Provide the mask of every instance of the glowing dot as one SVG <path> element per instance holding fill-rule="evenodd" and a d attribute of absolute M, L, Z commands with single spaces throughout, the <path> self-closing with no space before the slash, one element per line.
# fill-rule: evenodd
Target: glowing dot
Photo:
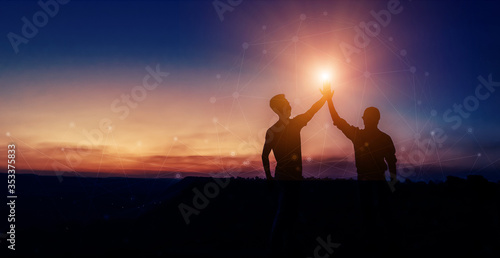
<path fill-rule="evenodd" d="M 483 155 L 481 153 L 477 153 L 477 156 L 480 157 Z"/>
<path fill-rule="evenodd" d="M 264 55 L 267 54 L 267 50 L 263 50 L 262 52 Z"/>
<path fill-rule="evenodd" d="M 300 18 L 303 22 L 306 18 L 306 15 L 305 14 L 301 14 L 300 17 Z"/>
<path fill-rule="evenodd" d="M 330 80 L 331 77 L 329 73 L 325 72 L 324 71 L 321 75 L 321 77 L 322 81 L 326 81 Z"/>
<path fill-rule="evenodd" d="M 327 16 L 328 14 L 327 10 L 326 12 L 325 10 L 323 13 L 324 16 Z"/>
<path fill-rule="evenodd" d="M 246 42 L 242 44 L 243 49 L 245 49 L 245 50 L 249 48 L 249 44 Z"/>
<path fill-rule="evenodd" d="M 70 128 L 74 128 L 75 127 L 75 123 L 74 122 L 70 122 L 69 125 Z"/>
<path fill-rule="evenodd" d="M 142 144 L 141 140 L 140 142 L 139 140 L 137 143 L 138 146 L 141 146 Z"/>
<path fill-rule="evenodd" d="M 404 151 L 407 149 L 405 147 L 401 147 L 401 151 L 405 152 Z"/>
<path fill-rule="evenodd" d="M 434 133 L 436 132 L 432 131 L 429 133 L 433 136 L 436 134 Z"/>
<path fill-rule="evenodd" d="M 468 128 L 467 131 L 468 133 L 472 133 L 473 131 L 473 129 L 472 128 Z"/>
<path fill-rule="evenodd" d="M 400 55 L 402 56 L 406 56 L 407 55 L 407 51 L 403 49 L 403 50 L 400 51 Z"/>
<path fill-rule="evenodd" d="M 298 36 L 294 36 L 292 39 L 292 40 L 294 43 L 298 42 L 299 39 Z"/>
<path fill-rule="evenodd" d="M 350 57 L 349 59 L 348 57 L 346 60 L 347 63 L 350 63 L 351 61 Z"/>
<path fill-rule="evenodd" d="M 298 159 L 297 155 L 294 154 L 292 157 L 292 160 L 297 160 Z"/>
<path fill-rule="evenodd" d="M 306 161 L 307 159 L 307 162 L 311 162 L 312 160 L 312 158 L 311 157 L 307 157 Z"/>
<path fill-rule="evenodd" d="M 6 136 L 9 137 L 11 136 L 10 132 L 6 132 Z"/>
<path fill-rule="evenodd" d="M 389 41 L 393 41 L 393 37 L 389 37 L 388 39 Z"/>
<path fill-rule="evenodd" d="M 415 73 L 416 71 L 416 67 L 412 66 L 410 69 L 411 74 L 412 73 Z"/>
<path fill-rule="evenodd" d="M 244 161 L 243 164 L 245 166 L 249 166 L 250 164 L 250 162 L 248 161 Z"/>
<path fill-rule="evenodd" d="M 63 148 L 61 148 L 61 151 L 65 151 L 65 149 Z"/>
<path fill-rule="evenodd" d="M 216 98 L 214 97 L 212 97 L 209 99 L 210 103 L 214 104 L 216 102 Z"/>
<path fill-rule="evenodd" d="M 217 123 L 218 122 L 218 118 L 217 117 L 213 117 L 212 121 L 213 123 Z"/>
<path fill-rule="evenodd" d="M 174 142 L 175 141 L 178 141 L 178 137 L 173 137 Z"/>
<path fill-rule="evenodd" d="M 430 114 L 432 115 L 430 116 L 437 116 L 437 111 L 435 110 L 431 110 Z"/>
<path fill-rule="evenodd" d="M 233 150 L 230 154 L 232 157 L 236 156 L 236 152 L 234 151 Z"/>
<path fill-rule="evenodd" d="M 236 99 L 240 97 L 238 96 L 240 96 L 238 92 L 234 92 L 232 95 L 234 99 L 235 98 Z"/>
<path fill-rule="evenodd" d="M 422 101 L 418 100 L 420 101 L 417 101 L 417 104 L 420 105 L 422 104 Z"/>
<path fill-rule="evenodd" d="M 177 173 L 176 172 L 175 178 L 181 178 L 181 174 Z"/>
<path fill-rule="evenodd" d="M 220 79 L 221 77 L 220 73 L 219 75 L 218 73 L 216 76 L 217 79 Z"/>
<path fill-rule="evenodd" d="M 425 76 L 429 76 L 429 72 L 425 72 Z"/>
<path fill-rule="evenodd" d="M 330 123 L 325 123 L 324 126 L 325 129 L 328 129 L 330 127 Z"/>
<path fill-rule="evenodd" d="M 369 78 L 371 75 L 371 73 L 367 71 L 365 71 L 363 75 L 365 76 L 363 77 Z"/>
<path fill-rule="evenodd" d="M 364 146 L 368 147 L 370 145 L 368 144 L 370 143 L 366 142 L 365 141 Z"/>
<path fill-rule="evenodd" d="M 108 126 L 107 130 L 108 128 L 108 132 L 110 132 L 114 129 L 113 128 L 112 126 Z"/>
<path fill-rule="evenodd" d="M 264 24 L 262 27 L 263 30 L 266 30 L 267 28 L 266 24 L 265 26 Z"/>

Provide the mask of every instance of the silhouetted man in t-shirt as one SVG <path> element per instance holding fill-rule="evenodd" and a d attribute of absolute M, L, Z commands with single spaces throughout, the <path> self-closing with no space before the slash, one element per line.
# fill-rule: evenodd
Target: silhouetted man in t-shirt
<path fill-rule="evenodd" d="M 389 184 L 385 180 L 385 170 L 389 169 L 391 179 L 396 182 L 397 178 L 395 148 L 391 137 L 378 129 L 378 125 L 380 118 L 380 113 L 378 109 L 374 107 L 369 107 L 365 110 L 362 118 L 365 126 L 363 129 L 350 125 L 337 114 L 332 99 L 333 93 L 329 90 L 322 93 L 328 97 L 328 105 L 333 122 L 354 145 L 355 155 L 355 162 L 357 170 L 361 204 L 362 208 L 364 229 L 368 231 L 369 234 L 373 234 L 377 227 L 384 223 L 378 221 L 387 221 L 390 214 L 388 212 L 389 207 L 388 204 L 390 192 Z"/>
<path fill-rule="evenodd" d="M 272 149 L 277 163 L 275 170 L 275 178 L 278 182 L 280 193 L 277 213 L 274 220 L 271 235 L 271 249 L 273 256 L 290 256 L 286 254 L 284 248 L 289 249 L 290 236 L 292 236 L 292 228 L 298 215 L 300 182 L 303 178 L 302 173 L 302 163 L 300 131 L 312 118 L 317 111 L 323 106 L 326 101 L 326 97 L 324 97 L 313 105 L 306 113 L 290 118 L 291 114 L 291 106 L 282 93 L 273 97 L 270 101 L 270 108 L 279 116 L 279 120 L 267 130 L 265 142 L 262 155 L 263 164 L 266 176 L 268 180 L 273 180 L 270 169 L 269 156 Z"/>

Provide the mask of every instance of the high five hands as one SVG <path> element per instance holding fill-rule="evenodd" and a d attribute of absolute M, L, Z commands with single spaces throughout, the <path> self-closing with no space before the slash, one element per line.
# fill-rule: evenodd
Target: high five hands
<path fill-rule="evenodd" d="M 325 99 L 330 100 L 328 99 L 332 99 L 334 91 L 331 90 L 331 86 L 330 82 L 325 82 L 323 83 L 323 87 L 324 88 L 320 89 L 321 94 L 323 95 Z"/>

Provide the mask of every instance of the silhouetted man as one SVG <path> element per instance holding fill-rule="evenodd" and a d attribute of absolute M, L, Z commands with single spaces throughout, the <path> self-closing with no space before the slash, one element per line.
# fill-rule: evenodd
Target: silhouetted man
<path fill-rule="evenodd" d="M 323 93 L 328 99 L 328 105 L 333 122 L 354 145 L 355 155 L 355 162 L 357 170 L 360 194 L 360 199 L 362 208 L 364 228 L 371 234 L 375 232 L 379 220 L 388 220 L 389 212 L 388 200 L 390 193 L 390 189 L 385 177 L 385 172 L 388 167 L 392 181 L 397 180 L 395 148 L 391 137 L 378 129 L 378 125 L 380 118 L 380 113 L 378 109 L 374 107 L 367 107 L 362 117 L 365 128 L 363 129 L 350 125 L 338 115 L 332 100 L 333 94 L 327 85 L 328 90 L 324 90 Z"/>
<path fill-rule="evenodd" d="M 274 220 L 271 235 L 271 249 L 273 256 L 284 255 L 284 248 L 289 249 L 288 243 L 291 239 L 293 225 L 298 215 L 299 201 L 300 182 L 303 178 L 302 173 L 302 163 L 300 131 L 312 118 L 317 111 L 323 106 L 326 101 L 325 95 L 305 113 L 290 119 L 291 113 L 291 106 L 283 94 L 280 94 L 273 97 L 270 101 L 270 108 L 279 116 L 279 120 L 267 130 L 265 143 L 262 154 L 262 160 L 266 176 L 268 180 L 273 180 L 270 169 L 269 156 L 272 149 L 277 163 L 275 170 L 275 178 L 278 182 L 280 193 L 277 213 Z"/>

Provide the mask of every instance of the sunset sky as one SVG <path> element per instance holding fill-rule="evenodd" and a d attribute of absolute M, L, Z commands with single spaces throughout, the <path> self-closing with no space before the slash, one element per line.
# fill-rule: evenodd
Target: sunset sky
<path fill-rule="evenodd" d="M 340 115 L 353 125 L 362 127 L 361 114 L 366 107 L 377 106 L 382 114 L 379 128 L 391 136 L 396 146 L 400 176 L 417 180 L 442 179 L 449 175 L 481 174 L 492 180 L 500 180 L 500 115 L 500 39 L 497 1 L 402 1 L 389 12 L 388 1 L 243 1 L 236 6 L 220 1 L 229 11 L 219 14 L 213 1 L 74 1 L 59 5 L 52 15 L 39 15 L 44 9 L 35 1 L 6 1 L 0 9 L 0 30 L 4 36 L 0 43 L 0 148 L 5 154 L 9 143 L 15 143 L 17 169 L 25 173 L 60 175 L 69 171 L 84 176 L 179 177 L 225 173 L 244 177 L 264 176 L 260 158 L 265 132 L 277 119 L 268 104 L 272 96 L 283 92 L 292 105 L 292 117 L 305 111 L 320 98 L 321 72 L 332 73 L 335 104 Z M 354 178 L 355 174 L 353 146 L 332 123 L 325 105 L 302 132 L 304 171 L 306 177 Z M 360 23 L 374 25 L 377 16 L 385 22 L 363 47 L 356 44 Z M 40 25 L 36 34 L 26 29 L 24 18 Z M 347 45 L 358 50 L 348 55 L 345 50 Z M 379 14 L 391 13 L 390 19 Z"/>

